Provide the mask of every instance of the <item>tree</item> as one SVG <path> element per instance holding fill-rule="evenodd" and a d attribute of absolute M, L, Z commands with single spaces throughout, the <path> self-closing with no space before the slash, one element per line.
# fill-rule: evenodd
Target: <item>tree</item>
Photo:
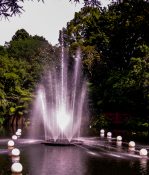
<path fill-rule="evenodd" d="M 52 47 L 45 38 L 36 35 L 32 36 L 26 31 L 23 29 L 16 31 L 16 32 L 12 38 L 12 40 L 5 45 L 0 47 L 0 125 L 7 120 L 6 124 L 11 123 L 12 125 L 16 124 L 17 125 L 20 119 L 24 118 L 29 115 L 31 103 L 34 97 L 34 93 L 37 86 L 45 72 L 48 72 L 50 66 L 53 62 L 57 60 L 57 47 Z"/>
<path fill-rule="evenodd" d="M 127 67 L 130 63 L 131 56 L 132 57 L 139 57 L 142 55 L 139 55 L 138 49 L 141 45 L 146 44 L 148 45 L 149 40 L 148 42 L 149 35 L 147 31 L 149 30 L 149 23 L 147 19 L 149 15 L 149 1 L 141 0 L 126 0 L 124 1 L 120 1 L 112 3 L 107 13 L 110 16 L 114 19 L 112 23 L 113 28 L 109 34 L 110 34 L 109 50 L 109 55 L 108 57 L 110 58 L 109 62 L 113 67 L 123 69 L 127 68 Z"/>
<path fill-rule="evenodd" d="M 0 55 L 3 55 L 3 57 L 6 53 L 6 48 L 5 50 L 4 46 L 0 46 Z"/>
<path fill-rule="evenodd" d="M 28 32 L 24 29 L 18 29 L 20 30 L 16 31 L 15 35 L 12 37 L 12 41 L 15 41 L 27 39 L 30 37 Z"/>
<path fill-rule="evenodd" d="M 100 0 L 84 0 L 84 5 L 87 6 L 97 7 L 101 5 Z M 73 0 L 73 1 L 77 3 L 81 1 L 79 0 Z M 72 0 L 68 0 L 71 1 L 72 1 Z"/>
<path fill-rule="evenodd" d="M 0 3 L 0 17 L 4 17 L 6 18 L 11 17 L 18 14 L 21 14 L 23 10 L 23 6 L 20 4 L 25 2 L 23 1 L 25 0 L 1 0 Z M 37 0 L 39 1 L 41 0 Z"/>
<path fill-rule="evenodd" d="M 89 80 L 90 110 L 97 116 L 103 112 L 115 112 L 128 113 L 135 117 L 139 117 L 140 121 L 148 116 L 149 108 L 148 100 L 149 88 L 148 80 L 149 76 L 148 71 L 149 37 L 148 33 L 149 29 L 149 24 L 148 20 L 149 12 L 149 1 L 143 0 L 126 0 L 122 1 L 118 0 L 119 1 L 113 1 L 107 8 L 83 7 L 80 12 L 76 13 L 74 18 L 67 25 L 66 29 L 63 30 L 64 35 L 65 45 L 70 47 L 72 55 L 77 46 L 81 47 L 85 71 L 88 75 Z"/>

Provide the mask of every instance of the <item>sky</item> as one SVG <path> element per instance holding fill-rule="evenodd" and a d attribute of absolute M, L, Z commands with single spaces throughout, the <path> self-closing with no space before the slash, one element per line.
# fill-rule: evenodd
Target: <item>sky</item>
<path fill-rule="evenodd" d="M 57 44 L 58 42 L 59 30 L 60 30 L 64 27 L 66 27 L 67 22 L 69 22 L 74 17 L 74 13 L 79 11 L 83 6 L 83 1 L 78 4 L 72 3 L 68 1 L 70 0 L 45 0 L 43 4 L 42 1 L 38 2 L 35 0 L 33 1 L 29 0 L 22 4 L 25 11 L 19 16 L 14 16 L 10 18 L 7 20 L 4 19 L 0 20 L 0 45 L 4 45 L 6 40 L 6 43 L 10 41 L 12 37 L 18 29 L 25 29 L 30 35 L 34 35 L 43 36 L 47 40 L 53 45 Z M 110 0 L 101 0 L 103 6 L 108 5 L 109 1 Z"/>

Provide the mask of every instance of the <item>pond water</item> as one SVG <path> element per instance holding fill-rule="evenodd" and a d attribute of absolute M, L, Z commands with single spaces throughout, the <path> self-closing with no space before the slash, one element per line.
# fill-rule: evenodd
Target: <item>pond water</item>
<path fill-rule="evenodd" d="M 15 142 L 15 147 L 19 148 L 21 153 L 20 156 L 20 162 L 23 166 L 23 170 L 22 175 L 127 175 L 149 175 L 149 157 L 143 158 L 139 156 L 139 151 L 141 148 L 145 148 L 149 150 L 149 145 L 145 144 L 136 143 L 136 150 L 131 152 L 128 148 L 128 142 L 122 142 L 122 144 L 117 144 L 116 138 L 109 139 L 105 138 L 97 137 L 84 137 L 80 138 L 81 144 L 76 144 L 72 146 L 50 146 L 42 144 L 40 140 L 36 140 L 26 139 L 22 137 Z M 1 137 L 0 142 L 0 175 L 12 175 L 11 171 L 12 159 L 10 155 L 10 152 L 7 148 L 7 143 L 10 137 L 8 135 L 7 138 Z"/>

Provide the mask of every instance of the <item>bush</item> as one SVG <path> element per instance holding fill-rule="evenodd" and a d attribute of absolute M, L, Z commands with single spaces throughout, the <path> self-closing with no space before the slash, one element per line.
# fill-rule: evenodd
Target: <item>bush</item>
<path fill-rule="evenodd" d="M 109 122 L 106 117 L 102 114 L 100 115 L 95 117 L 95 118 L 92 123 L 92 127 L 95 128 L 107 128 L 109 126 Z"/>

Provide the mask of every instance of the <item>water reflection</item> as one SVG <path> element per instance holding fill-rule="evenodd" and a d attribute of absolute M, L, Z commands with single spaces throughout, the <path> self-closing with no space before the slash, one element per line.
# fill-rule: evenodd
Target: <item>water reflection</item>
<path fill-rule="evenodd" d="M 128 150 L 128 147 L 124 145 L 124 142 L 118 143 L 114 140 L 108 141 L 107 138 L 82 138 L 83 145 L 62 147 L 56 146 L 48 146 L 41 144 L 41 140 L 33 140 L 21 139 L 17 142 L 17 146 L 19 147 L 21 152 L 20 157 L 20 162 L 23 166 L 23 170 L 22 174 L 25 175 L 112 175 L 149 175 L 149 157 L 145 158 L 145 157 L 142 158 L 139 154 L 138 148 L 136 146 L 136 150 Z M 0 154 L 0 175 L 4 175 L 11 174 L 10 168 L 13 161 L 19 161 L 17 160 L 13 160 L 9 155 L 10 150 L 6 149 L 7 145 L 7 140 L 2 140 L 0 146 L 2 154 Z M 144 147 L 142 144 L 138 146 Z M 8 151 L 5 153 L 3 152 Z"/>
<path fill-rule="evenodd" d="M 121 152 L 122 150 L 122 141 L 116 141 L 117 151 Z"/>
<path fill-rule="evenodd" d="M 29 155 L 28 153 L 30 160 L 30 170 L 31 174 L 42 175 L 48 175 L 46 174 L 55 175 L 85 175 L 86 171 L 85 165 L 84 156 L 82 156 L 82 150 L 74 146 L 70 147 L 58 147 L 48 146 L 42 145 L 44 146 L 37 146 L 33 148 L 30 148 Z"/>
<path fill-rule="evenodd" d="M 129 147 L 128 150 L 129 153 L 134 154 L 135 154 L 135 147 Z"/>
<path fill-rule="evenodd" d="M 140 158 L 140 170 L 142 174 L 146 174 L 147 172 L 147 167 L 148 161 L 147 157 L 143 157 L 145 158 Z"/>

